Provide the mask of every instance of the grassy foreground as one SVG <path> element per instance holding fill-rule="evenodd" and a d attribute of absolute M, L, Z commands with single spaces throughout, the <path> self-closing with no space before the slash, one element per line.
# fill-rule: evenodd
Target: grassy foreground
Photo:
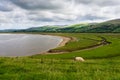
<path fill-rule="evenodd" d="M 70 52 L 61 54 L 40 54 L 32 56 L 26 57 L 18 57 L 14 58 L 2 57 L 0 59 L 0 80 L 120 80 L 120 38 L 120 34 L 91 34 L 69 33 L 59 33 L 55 34 L 51 33 L 53 35 L 57 35 L 62 36 L 73 37 L 77 39 L 68 43 L 66 46 L 57 48 L 54 50 L 70 50 Z M 107 41 L 111 42 L 111 44 L 102 46 L 95 48 L 81 51 L 80 49 L 83 49 L 91 45 L 99 44 L 101 38 L 97 36 L 101 36 L 107 39 Z M 80 56 L 84 58 L 85 58 L 86 61 L 84 62 L 78 62 L 73 60 L 74 55 L 75 56 Z"/>

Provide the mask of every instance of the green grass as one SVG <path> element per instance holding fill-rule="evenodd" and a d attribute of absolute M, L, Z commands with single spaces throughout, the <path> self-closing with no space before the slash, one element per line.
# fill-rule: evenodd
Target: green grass
<path fill-rule="evenodd" d="M 102 59 L 96 59 L 86 60 L 86 62 L 80 63 L 81 62 L 76 62 L 72 60 L 53 59 L 41 59 L 23 58 L 3 58 L 1 59 L 2 63 L 0 65 L 0 79 L 3 80 L 70 80 L 68 79 L 73 80 L 119 80 L 120 78 L 120 60 Z"/>
<path fill-rule="evenodd" d="M 52 32 L 52 35 L 58 35 L 72 37 L 76 37 L 77 39 L 77 41 L 75 41 L 68 43 L 69 44 L 61 48 L 55 48 L 57 49 L 61 49 L 61 50 L 65 48 L 68 49 L 75 47 L 74 50 L 76 50 L 78 44 L 80 46 L 78 47 L 83 47 L 96 44 L 97 43 L 101 40 L 98 36 L 102 36 L 106 38 L 109 41 L 113 43 L 108 45 L 107 45 L 92 49 L 88 50 L 82 50 L 84 51 L 79 50 L 63 54 L 47 54 L 42 55 L 40 54 L 32 56 L 26 57 L 18 57 L 14 58 L 6 57 L 1 57 L 0 60 L 0 80 L 120 80 L 120 38 L 120 34 L 84 34 L 76 33 L 70 34 L 66 33 L 64 34 L 60 33 L 54 34 Z M 75 56 L 80 56 L 84 58 L 85 58 L 85 62 L 78 62 L 73 60 L 74 55 Z M 84 41 L 84 37 L 89 38 L 91 38 L 87 40 L 86 38 Z M 91 39 L 96 39 L 94 40 L 89 40 Z M 97 40 L 99 41 L 94 41 Z"/>
<path fill-rule="evenodd" d="M 68 37 L 75 38 L 75 40 L 73 40 L 66 44 L 66 46 L 60 47 L 53 49 L 51 50 L 65 51 L 74 51 L 82 49 L 87 47 L 90 46 L 97 44 L 99 44 L 101 39 L 101 38 L 95 35 L 89 35 L 88 37 L 88 34 L 80 34 L 74 33 L 76 34 L 72 33 L 70 34 L 64 33 L 66 34 L 62 34 L 58 33 L 60 34 L 49 34 L 51 35 L 55 35 L 64 36 Z"/>

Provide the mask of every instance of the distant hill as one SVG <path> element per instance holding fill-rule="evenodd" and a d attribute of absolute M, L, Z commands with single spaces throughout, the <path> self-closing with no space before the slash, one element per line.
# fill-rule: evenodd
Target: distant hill
<path fill-rule="evenodd" d="M 55 32 L 57 28 L 58 29 L 60 27 L 54 26 L 43 26 L 41 27 L 35 27 L 27 29 L 24 31 L 33 32 L 45 32 L 43 31 L 48 32 Z"/>
<path fill-rule="evenodd" d="M 105 22 L 99 23 L 94 23 L 80 24 L 68 25 L 67 27 L 66 25 L 62 26 L 58 25 L 50 26 L 34 27 L 26 29 L 20 30 L 10 30 L 10 32 L 70 32 L 68 33 L 72 32 L 70 33 L 74 32 L 79 33 L 79 32 L 86 33 L 99 33 L 97 32 L 102 33 L 114 33 L 112 32 L 117 33 L 119 33 L 120 31 L 120 19 L 116 19 L 114 20 L 110 20 Z M 6 31 L 9 32 L 9 30 Z M 4 30 L 3 32 L 5 32 Z"/>
<path fill-rule="evenodd" d="M 84 31 L 87 32 L 106 32 L 104 33 L 111 32 L 120 32 L 120 19 L 115 19 L 117 20 L 112 20 L 100 23 L 96 24 L 91 26 L 91 29 Z M 90 27 L 90 26 L 89 25 L 89 27 Z"/>

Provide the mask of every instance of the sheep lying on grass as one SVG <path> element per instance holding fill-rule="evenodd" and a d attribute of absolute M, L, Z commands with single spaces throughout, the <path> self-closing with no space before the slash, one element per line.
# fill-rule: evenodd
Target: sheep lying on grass
<path fill-rule="evenodd" d="M 84 62 L 85 60 L 81 57 L 75 57 L 74 60 L 77 61 Z"/>

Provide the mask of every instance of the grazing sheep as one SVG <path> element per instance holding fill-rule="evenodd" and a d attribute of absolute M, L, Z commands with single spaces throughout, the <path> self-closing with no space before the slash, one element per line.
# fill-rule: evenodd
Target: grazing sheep
<path fill-rule="evenodd" d="M 81 57 L 75 57 L 74 60 L 77 61 L 84 62 L 85 60 Z"/>

